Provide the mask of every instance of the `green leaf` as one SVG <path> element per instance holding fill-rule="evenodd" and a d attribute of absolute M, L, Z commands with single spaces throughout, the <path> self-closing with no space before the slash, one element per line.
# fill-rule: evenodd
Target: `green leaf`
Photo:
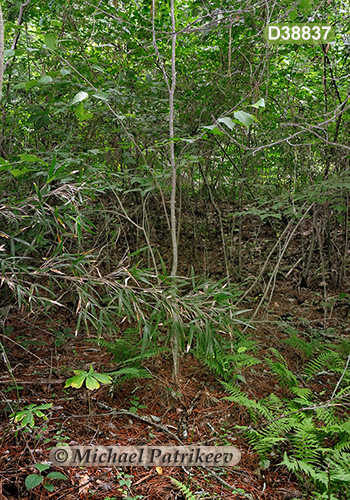
<path fill-rule="evenodd" d="M 59 472 L 50 472 L 46 477 L 50 479 L 68 480 L 68 478 L 66 476 Z"/>
<path fill-rule="evenodd" d="M 11 175 L 12 173 L 13 177 L 18 178 L 26 174 L 29 170 L 25 168 L 23 169 L 15 169 L 11 170 Z"/>
<path fill-rule="evenodd" d="M 38 464 L 34 464 L 35 468 L 36 468 L 40 471 L 38 472 L 42 472 L 50 468 L 50 466 L 46 464 L 36 463 Z"/>
<path fill-rule="evenodd" d="M 293 22 L 297 17 L 298 16 L 297 9 L 295 9 L 291 11 L 289 15 L 290 22 L 291 21 Z"/>
<path fill-rule="evenodd" d="M 52 77 L 51 77 L 47 75 L 46 76 L 42 76 L 38 81 L 38 83 L 43 84 L 47 84 L 52 82 L 53 81 Z"/>
<path fill-rule="evenodd" d="M 65 388 L 69 387 L 70 386 L 76 388 L 80 388 L 83 384 L 87 376 L 87 373 L 85 372 L 82 373 L 74 376 L 68 379 L 65 384 Z"/>
<path fill-rule="evenodd" d="M 24 87 L 26 91 L 30 90 L 32 88 L 37 85 L 37 80 L 30 80 L 24 83 Z"/>
<path fill-rule="evenodd" d="M 31 410 L 28 410 L 28 411 L 25 415 L 21 422 L 21 426 L 23 427 L 27 426 L 32 427 L 34 426 L 34 418 L 33 414 Z"/>
<path fill-rule="evenodd" d="M 20 157 L 23 162 L 31 163 L 35 163 L 47 164 L 42 159 L 34 155 L 28 154 L 19 154 Z"/>
<path fill-rule="evenodd" d="M 109 93 L 107 92 L 102 91 L 100 92 L 99 92 L 95 94 L 93 94 L 93 98 L 94 96 L 97 100 L 98 99 L 102 100 L 107 101 L 109 97 Z"/>
<path fill-rule="evenodd" d="M 263 98 L 259 99 L 256 103 L 251 105 L 252 107 L 257 108 L 261 107 L 265 107 L 265 100 L 266 99 Z"/>
<path fill-rule="evenodd" d="M 130 256 L 136 256 L 140 253 L 148 249 L 149 247 L 147 246 L 145 246 L 136 251 L 130 254 Z"/>
<path fill-rule="evenodd" d="M 84 121 L 89 119 L 94 115 L 90 112 L 86 112 L 84 108 L 84 104 L 85 103 L 81 102 L 76 106 L 75 111 L 75 113 L 79 121 Z"/>
<path fill-rule="evenodd" d="M 95 64 L 93 64 L 92 67 L 94 69 L 97 71 L 104 73 L 104 69 L 99 66 Z"/>
<path fill-rule="evenodd" d="M 19 83 L 13 86 L 13 89 L 25 89 L 25 82 L 20 82 L 22 83 Z"/>
<path fill-rule="evenodd" d="M 86 378 L 86 387 L 91 391 L 99 388 L 100 386 L 100 385 L 96 378 L 92 375 L 88 375 Z"/>
<path fill-rule="evenodd" d="M 264 459 L 259 462 L 259 464 L 260 468 L 264 470 L 268 469 L 269 468 L 271 463 L 270 460 L 266 459 Z"/>
<path fill-rule="evenodd" d="M 221 123 L 224 123 L 231 131 L 235 126 L 235 124 L 231 118 L 227 117 L 222 117 L 224 118 L 219 118 L 217 121 Z"/>
<path fill-rule="evenodd" d="M 57 39 L 57 35 L 54 33 L 48 33 L 44 34 L 44 42 L 47 47 L 52 50 L 57 50 L 58 44 Z"/>
<path fill-rule="evenodd" d="M 81 102 L 87 99 L 88 99 L 89 96 L 87 92 L 83 91 L 79 92 L 78 92 L 73 99 L 70 104 L 72 106 Z"/>
<path fill-rule="evenodd" d="M 50 492 L 53 492 L 54 490 L 54 485 L 50 484 L 46 484 L 45 486 L 44 484 L 44 488 Z"/>
<path fill-rule="evenodd" d="M 223 132 L 218 129 L 216 125 L 212 125 L 210 126 L 203 126 L 202 128 L 207 130 L 214 135 L 223 135 Z"/>
<path fill-rule="evenodd" d="M 10 418 L 14 418 L 15 422 L 19 422 L 24 416 L 25 412 L 23 411 L 18 411 L 20 412 L 10 414 Z"/>
<path fill-rule="evenodd" d="M 312 1 L 310 0 L 301 0 L 298 5 L 298 9 L 300 10 L 302 14 L 307 15 L 311 13 L 313 9 Z"/>
<path fill-rule="evenodd" d="M 345 212 L 347 209 L 346 205 L 342 203 L 341 203 L 337 205 L 333 208 L 339 212 Z"/>
<path fill-rule="evenodd" d="M 15 54 L 15 50 L 9 49 L 5 49 L 4 52 L 4 59 L 7 59 L 13 57 Z"/>
<path fill-rule="evenodd" d="M 35 410 L 34 412 L 37 417 L 42 418 L 46 418 L 46 416 L 40 411 Z"/>
<path fill-rule="evenodd" d="M 112 377 L 108 375 L 100 373 L 94 373 L 93 377 L 94 376 L 101 384 L 111 384 L 112 382 Z"/>
<path fill-rule="evenodd" d="M 50 409 L 52 407 L 52 403 L 47 403 L 49 404 L 37 405 L 39 406 L 34 405 L 33 407 L 35 411 L 38 410 L 43 410 Z"/>
<path fill-rule="evenodd" d="M 44 478 L 41 476 L 37 474 L 31 474 L 29 475 L 28 475 L 25 481 L 25 485 L 27 489 L 28 490 L 29 490 L 41 484 Z"/>
<path fill-rule="evenodd" d="M 234 113 L 234 117 L 242 124 L 247 128 L 252 125 L 254 121 L 257 121 L 255 117 L 250 114 L 243 111 L 238 111 Z"/>

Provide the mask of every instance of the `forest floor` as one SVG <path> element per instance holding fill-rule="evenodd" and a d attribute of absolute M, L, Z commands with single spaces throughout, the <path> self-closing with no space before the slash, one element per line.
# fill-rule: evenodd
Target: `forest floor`
<path fill-rule="evenodd" d="M 16 392 L 12 378 L 5 364 L 0 377 L 0 387 L 3 403 L 0 430 L 0 500 L 28 499 L 91 499 L 98 500 L 117 499 L 178 500 L 185 497 L 171 482 L 169 475 L 187 485 L 198 498 L 226 499 L 281 500 L 305 497 L 297 479 L 280 465 L 281 457 L 276 457 L 267 469 L 263 469 L 244 435 L 235 429 L 235 425 L 247 425 L 251 422 L 245 409 L 224 399 L 228 394 L 213 373 L 189 353 L 180 359 L 180 384 L 176 389 L 171 382 L 171 357 L 159 355 L 144 363 L 154 378 L 127 381 L 114 387 L 102 386 L 92 393 L 90 415 L 85 389 L 64 388 L 65 381 L 73 375 L 73 370 L 87 370 L 91 364 L 97 372 L 111 372 L 116 368 L 111 353 L 90 342 L 90 337 L 81 333 L 74 337 L 76 318 L 58 310 L 55 318 L 31 315 L 10 310 L 7 316 L 3 338 L 14 376 L 20 388 L 21 407 L 52 403 L 52 407 L 44 412 L 49 420 L 35 417 L 35 426 L 31 432 L 24 432 L 15 424 L 9 425 L 9 416 L 16 401 Z M 170 433 L 176 434 L 184 444 L 220 445 L 229 443 L 238 447 L 242 454 L 241 462 L 234 468 L 215 470 L 216 477 L 210 475 L 210 471 L 199 468 L 185 469 L 180 467 L 146 468 L 138 467 L 50 468 L 66 475 L 67 480 L 53 480 L 54 490 L 49 493 L 43 486 L 47 481 L 28 491 L 25 486 L 25 478 L 37 471 L 32 464 L 47 462 L 49 449 L 62 443 L 72 445 L 178 445 Z M 263 360 L 269 347 L 277 348 L 286 359 L 290 369 L 297 373 L 302 360 L 297 351 L 280 342 L 287 337 L 286 325 L 301 331 L 316 332 L 320 336 L 345 336 L 344 323 L 348 321 L 348 301 L 337 300 L 333 308 L 325 310 L 320 289 L 299 289 L 294 279 L 277 279 L 273 296 L 267 310 L 261 309 L 255 318 L 253 336 L 259 347 L 253 355 Z M 245 370 L 243 388 L 252 399 L 258 400 L 273 392 L 281 395 L 284 391 L 263 362 Z M 336 382 L 325 375 L 314 381 L 314 389 L 330 394 Z M 253 293 L 245 299 L 244 307 L 256 307 L 256 297 Z M 216 252 L 217 244 L 213 240 L 212 253 Z M 338 298 L 341 291 L 335 290 L 333 296 Z M 229 490 L 219 478 L 232 486 Z"/>

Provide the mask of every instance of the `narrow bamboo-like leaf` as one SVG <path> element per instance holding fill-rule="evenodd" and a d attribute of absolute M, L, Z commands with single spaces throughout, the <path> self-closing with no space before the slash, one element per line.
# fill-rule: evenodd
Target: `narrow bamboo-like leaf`
<path fill-rule="evenodd" d="M 11 175 L 12 173 L 13 177 L 18 178 L 24 175 L 28 172 L 28 169 L 24 168 L 26 169 L 15 169 L 11 170 Z"/>

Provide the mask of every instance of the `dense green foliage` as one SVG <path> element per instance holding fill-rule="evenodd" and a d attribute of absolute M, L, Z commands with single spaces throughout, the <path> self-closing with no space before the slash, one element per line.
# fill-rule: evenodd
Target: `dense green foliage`
<path fill-rule="evenodd" d="M 267 460 L 276 455 L 283 456 L 282 464 L 300 477 L 301 481 L 311 480 L 317 488 L 313 498 L 344 499 L 348 498 L 350 490 L 349 461 L 350 435 L 349 421 L 344 412 L 350 396 L 349 375 L 346 370 L 344 361 L 338 349 L 330 344 L 322 347 L 313 342 L 307 342 L 294 333 L 292 342 L 286 341 L 290 346 L 292 344 L 307 356 L 302 376 L 297 377 L 288 367 L 286 361 L 276 349 L 270 349 L 272 356 L 267 361 L 271 371 L 278 377 L 280 385 L 289 387 L 289 394 L 287 398 L 281 398 L 272 392 L 267 399 L 255 401 L 250 398 L 238 387 L 226 382 L 224 384 L 229 393 L 228 400 L 243 405 L 251 412 L 252 426 L 237 426 L 245 431 L 247 437 L 263 460 Z M 327 402 L 310 389 L 310 382 L 323 374 L 339 378 L 343 373 L 344 385 L 337 395 L 333 394 Z M 314 358 L 310 359 L 311 351 Z"/>

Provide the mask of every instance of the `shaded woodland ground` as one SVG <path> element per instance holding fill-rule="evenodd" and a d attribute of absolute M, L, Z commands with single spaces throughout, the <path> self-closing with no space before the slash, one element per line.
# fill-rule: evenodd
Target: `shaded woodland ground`
<path fill-rule="evenodd" d="M 244 407 L 224 399 L 227 395 L 218 376 L 191 352 L 180 356 L 180 377 L 177 387 L 172 381 L 172 361 L 170 352 L 161 353 L 141 363 L 152 377 L 125 380 L 112 386 L 103 386 L 91 395 L 91 415 L 89 411 L 86 390 L 64 389 L 64 382 L 73 375 L 73 370 L 87 370 L 91 364 L 96 372 L 113 372 L 119 366 L 113 354 L 113 341 L 134 325 L 124 317 L 115 323 L 115 337 L 103 336 L 102 346 L 91 342 L 96 332 L 80 330 L 75 338 L 77 298 L 71 296 L 65 308 L 55 307 L 48 313 L 28 313 L 7 301 L 3 306 L 3 340 L 13 375 L 4 364 L 1 379 L 2 408 L 1 441 L 1 498 L 63 498 L 102 499 L 113 498 L 178 499 L 186 497 L 172 483 L 168 476 L 174 477 L 190 488 L 195 498 L 272 499 L 313 498 L 307 480 L 304 484 L 280 464 L 283 454 L 280 447 L 266 455 L 269 464 L 266 468 L 243 431 L 235 429 L 235 425 L 260 425 Z M 251 323 L 253 328 L 241 326 L 243 345 L 248 346 L 248 338 L 253 342 L 250 352 L 262 363 L 249 366 L 241 365 L 235 372 L 236 382 L 250 399 L 261 400 L 273 392 L 280 397 L 293 398 L 290 389 L 282 383 L 266 362 L 272 346 L 284 357 L 289 370 L 324 401 L 329 400 L 337 382 L 336 373 L 319 370 L 306 384 L 303 375 L 308 357 L 301 350 L 283 343 L 293 332 L 306 342 L 325 345 L 347 339 L 349 308 L 349 284 L 346 278 L 341 285 L 330 282 L 325 303 L 323 277 L 318 269 L 320 259 L 314 258 L 307 286 L 301 287 L 301 269 L 294 264 L 302 257 L 303 247 L 301 243 L 310 233 L 311 222 L 309 218 L 307 232 L 297 231 L 279 268 L 271 300 L 266 300 Z M 51 480 L 55 487 L 52 493 L 45 492 L 42 484 L 28 492 L 24 484 L 27 475 L 36 472 L 32 463 L 46 463 L 50 447 L 60 443 L 104 445 L 179 444 L 235 444 L 242 452 L 241 462 L 232 470 L 215 470 L 215 476 L 202 469 L 164 468 L 160 470 L 139 468 L 58 468 L 68 480 Z M 183 212 L 183 228 L 180 243 L 180 268 L 185 275 L 191 264 L 197 273 L 215 276 L 216 280 L 225 276 L 217 216 L 201 202 Z M 236 275 L 239 289 L 243 291 L 254 285 L 240 305 L 247 320 L 251 317 L 261 297 L 273 269 L 273 261 L 267 268 L 259 282 L 253 282 L 272 247 L 271 227 L 257 216 L 249 215 L 242 218 L 241 264 L 247 279 L 242 283 Z M 15 424 L 9 425 L 8 417 L 16 405 L 16 389 L 14 379 L 18 385 L 21 407 L 51 403 L 52 407 L 44 412 L 48 420 L 35 417 L 35 427 L 22 430 Z M 150 210 L 152 246 L 159 246 L 162 255 L 167 255 L 168 236 L 155 205 Z M 141 246 L 131 225 L 125 223 L 122 231 L 129 245 L 129 253 Z M 137 256 L 122 264 L 129 267 L 134 259 L 142 267 L 146 263 Z M 237 268 L 237 257 L 232 250 L 232 274 Z M 125 251 L 121 242 L 114 255 L 122 257 Z M 232 231 L 232 222 L 228 217 L 224 232 Z M 196 225 L 193 224 L 192 211 L 196 211 Z M 283 222 L 273 225 L 280 232 Z M 220 210 L 230 212 L 226 204 Z M 220 480 L 230 484 L 230 491 Z M 283 445 L 288 449 L 292 442 Z"/>

